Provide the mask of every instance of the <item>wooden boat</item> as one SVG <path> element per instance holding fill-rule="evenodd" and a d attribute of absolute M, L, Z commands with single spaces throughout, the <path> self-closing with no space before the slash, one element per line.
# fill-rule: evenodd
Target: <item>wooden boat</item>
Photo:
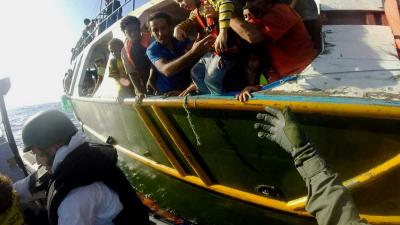
<path fill-rule="evenodd" d="M 295 169 L 291 158 L 275 144 L 258 138 L 253 128 L 256 112 L 261 112 L 266 105 L 280 108 L 290 106 L 311 139 L 316 145 L 333 170 L 340 173 L 345 185 L 351 190 L 362 217 L 374 224 L 400 224 L 400 62 L 397 55 L 393 32 L 397 29 L 388 27 L 382 0 L 321 0 L 319 10 L 324 19 L 322 29 L 324 43 L 322 51 L 312 64 L 293 81 L 284 82 L 257 93 L 246 103 L 237 102 L 233 96 L 212 96 L 168 97 L 157 96 L 145 98 L 140 106 L 132 99 L 126 99 L 121 103 L 117 101 L 112 82 L 105 79 L 94 97 L 81 96 L 85 71 L 91 68 L 95 58 L 104 55 L 108 57 L 107 42 L 114 37 L 124 39 L 118 22 L 94 39 L 73 61 L 74 72 L 71 87 L 68 94 L 76 116 L 82 124 L 83 129 L 93 141 L 114 144 L 120 155 L 120 165 L 128 176 L 132 184 L 143 196 L 145 203 L 151 203 L 154 209 L 161 209 L 179 217 L 197 224 L 217 225 L 230 224 L 242 225 L 253 224 L 316 224 L 315 220 L 304 209 L 307 191 L 303 181 Z M 144 21 L 150 13 L 159 10 L 169 13 L 177 21 L 187 16 L 172 0 L 151 0 L 130 13 Z"/>

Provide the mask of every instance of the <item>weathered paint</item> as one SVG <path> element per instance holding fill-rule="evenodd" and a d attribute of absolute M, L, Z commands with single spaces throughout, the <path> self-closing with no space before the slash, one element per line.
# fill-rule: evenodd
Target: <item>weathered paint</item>
<path fill-rule="evenodd" d="M 177 106 L 172 108 L 163 106 L 163 112 L 181 139 L 192 153 L 196 153 L 196 158 L 202 161 L 201 166 L 210 172 L 217 184 L 206 186 L 199 178 L 192 175 L 182 177 L 170 164 L 160 163 L 152 154 L 144 156 L 143 152 L 148 152 L 149 143 L 144 144 L 142 140 L 153 141 L 155 139 L 148 139 L 149 133 L 143 131 L 141 119 L 130 113 L 135 111 L 128 105 L 122 105 L 110 102 L 102 103 L 95 101 L 73 99 L 75 111 L 84 124 L 96 131 L 102 138 L 110 135 L 116 138 L 117 148 L 124 153 L 125 162 L 132 163 L 137 160 L 147 166 L 167 174 L 172 182 L 175 177 L 181 179 L 186 185 L 177 186 L 167 190 L 175 192 L 185 193 L 187 185 L 193 185 L 210 191 L 208 195 L 219 194 L 233 202 L 243 201 L 251 205 L 258 205 L 265 210 L 273 208 L 274 204 L 266 205 L 266 198 L 257 193 L 253 188 L 259 184 L 266 184 L 278 187 L 285 195 L 284 200 L 273 200 L 278 211 L 296 212 L 292 215 L 302 215 L 301 211 L 292 211 L 287 202 L 305 195 L 304 184 L 294 169 L 290 159 L 272 143 L 257 138 L 252 127 L 254 112 L 226 109 L 220 110 L 200 108 L 191 106 L 193 121 L 197 127 L 203 142 L 208 144 L 201 146 L 196 146 L 196 141 L 187 121 L 185 112 Z M 345 180 L 367 171 L 385 161 L 396 156 L 400 148 L 398 129 L 400 121 L 376 118 L 367 118 L 336 116 L 330 116 L 319 113 L 297 113 L 300 121 L 316 144 L 321 147 L 322 153 L 335 170 L 340 172 Z M 360 206 L 361 212 L 367 212 L 369 216 L 373 215 L 386 216 L 396 215 L 393 206 L 399 204 L 394 201 L 400 197 L 398 192 L 383 192 L 373 200 L 380 200 L 380 205 L 375 207 L 365 200 L 360 198 L 356 190 L 355 195 L 356 201 L 364 203 Z M 172 138 L 162 132 L 163 128 L 156 116 L 149 107 L 143 107 L 153 124 L 160 132 L 165 142 L 176 155 L 180 154 Z M 123 111 L 118 117 L 104 119 L 110 129 L 102 129 L 97 121 L 93 119 L 93 115 L 102 115 L 103 109 L 112 114 Z M 189 212 L 175 203 L 168 203 L 170 208 L 176 210 L 177 215 L 197 215 L 193 212 Z M 128 137 L 133 132 L 131 142 L 120 142 L 118 135 L 113 135 L 121 129 L 125 131 Z M 382 186 L 370 185 L 361 192 L 367 196 L 382 188 Z M 210 215 L 222 208 L 205 209 L 202 204 L 197 202 L 194 207 Z M 264 220 L 271 219 L 269 214 L 257 219 L 259 224 Z M 129 123 L 120 123 L 129 116 L 136 118 Z M 143 192 L 153 196 L 160 203 L 158 194 L 147 191 Z M 390 183 L 395 187 L 400 187 L 400 181 Z M 181 162 L 188 172 L 188 163 Z M 222 216 L 217 216 L 214 221 L 223 220 Z M 126 155 L 137 156 L 134 160 Z M 204 214 L 196 216 L 198 220 Z M 139 136 L 135 131 L 141 131 Z M 183 194 L 182 198 L 188 198 Z"/>

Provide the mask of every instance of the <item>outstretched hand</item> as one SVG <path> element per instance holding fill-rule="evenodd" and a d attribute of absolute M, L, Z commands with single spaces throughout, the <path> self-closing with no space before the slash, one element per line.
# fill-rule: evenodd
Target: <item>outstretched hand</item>
<path fill-rule="evenodd" d="M 235 96 L 236 100 L 237 100 L 241 102 L 245 102 L 249 100 L 249 99 L 253 97 L 251 93 L 256 91 L 258 90 L 256 86 L 248 86 L 244 88 L 240 93 Z"/>
<path fill-rule="evenodd" d="M 215 40 L 211 35 L 207 35 L 207 36 L 201 39 L 200 36 L 200 34 L 198 34 L 196 39 L 193 44 L 191 49 L 190 50 L 194 56 L 201 56 L 203 55 L 210 50 L 212 45 L 214 44 Z"/>
<path fill-rule="evenodd" d="M 258 135 L 259 138 L 266 138 L 270 140 L 275 142 L 283 148 L 283 149 L 294 157 L 298 148 L 304 146 L 308 141 L 306 136 L 300 127 L 295 120 L 294 120 L 289 108 L 287 107 L 282 111 L 275 109 L 271 107 L 265 107 L 266 113 L 261 113 L 257 114 L 257 119 L 261 120 L 267 123 L 255 123 L 254 126 L 255 129 L 259 130 Z"/>
<path fill-rule="evenodd" d="M 136 104 L 140 104 L 144 101 L 142 100 L 147 96 L 145 94 L 141 93 L 140 93 L 136 95 L 135 98 L 135 102 Z"/>

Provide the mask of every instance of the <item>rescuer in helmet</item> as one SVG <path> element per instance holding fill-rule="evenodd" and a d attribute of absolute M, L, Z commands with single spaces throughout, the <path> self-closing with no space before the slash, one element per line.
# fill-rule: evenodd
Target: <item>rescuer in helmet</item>
<path fill-rule="evenodd" d="M 110 146 L 89 144 L 85 139 L 85 135 L 75 127 L 69 118 L 62 112 L 55 110 L 50 110 L 39 113 L 28 119 L 23 128 L 22 135 L 24 146 L 24 152 L 31 151 L 35 156 L 38 164 L 46 168 L 50 175 L 50 182 L 47 190 L 47 204 L 48 216 L 50 224 L 69 225 L 98 224 L 138 224 L 148 224 L 148 212 L 139 199 L 123 173 L 117 166 L 117 152 Z M 33 189 L 28 187 L 31 176 L 22 180 L 13 185 L 26 202 L 32 195 Z"/>
<path fill-rule="evenodd" d="M 308 139 L 291 114 L 289 108 L 285 108 L 283 112 L 270 107 L 265 108 L 266 114 L 258 113 L 256 118 L 266 123 L 255 123 L 254 128 L 258 130 L 258 138 L 265 138 L 275 142 L 293 157 L 295 166 L 298 171 L 306 183 L 308 190 L 308 198 L 306 206 L 306 210 L 315 216 L 319 225 L 327 225 L 331 224 L 340 225 L 367 225 L 368 223 L 361 219 L 349 191 L 342 185 L 337 173 L 331 172 L 327 167 L 325 160 L 321 157 L 316 148 Z"/>

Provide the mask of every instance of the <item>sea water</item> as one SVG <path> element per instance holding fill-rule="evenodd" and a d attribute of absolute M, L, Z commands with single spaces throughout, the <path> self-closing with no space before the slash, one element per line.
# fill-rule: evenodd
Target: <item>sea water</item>
<path fill-rule="evenodd" d="M 23 149 L 22 136 L 22 128 L 26 120 L 31 116 L 41 111 L 52 110 L 57 110 L 62 111 L 71 119 L 77 128 L 79 128 L 79 123 L 72 112 L 64 112 L 62 108 L 62 106 L 61 102 L 52 102 L 54 103 L 49 103 L 36 105 L 17 108 L 8 110 L 8 115 L 12 129 L 15 141 L 19 149 Z"/>

